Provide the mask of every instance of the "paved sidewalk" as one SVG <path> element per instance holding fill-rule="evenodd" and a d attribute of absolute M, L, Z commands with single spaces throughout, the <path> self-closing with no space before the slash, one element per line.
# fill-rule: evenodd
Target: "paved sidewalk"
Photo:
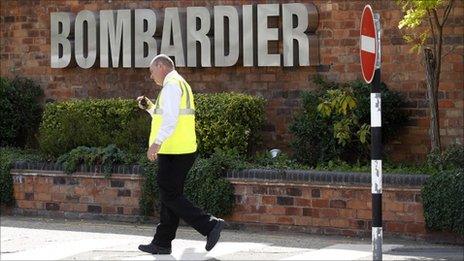
<path fill-rule="evenodd" d="M 177 239 L 173 241 L 173 253 L 169 255 L 154 256 L 141 252 L 136 248 L 140 244 L 145 244 L 150 242 L 153 235 L 154 225 L 146 224 L 135 224 L 101 221 L 50 219 L 13 216 L 1 216 L 0 253 L 0 260 L 371 260 L 371 254 L 370 239 L 347 238 L 343 237 L 323 236 L 269 232 L 255 233 L 243 231 L 225 230 L 221 235 L 221 240 L 212 251 L 208 252 L 204 249 L 205 243 L 205 238 L 195 231 L 187 227 L 178 228 Z M 463 260 L 463 250 L 461 246 L 437 245 L 399 239 L 385 239 L 383 260 Z"/>

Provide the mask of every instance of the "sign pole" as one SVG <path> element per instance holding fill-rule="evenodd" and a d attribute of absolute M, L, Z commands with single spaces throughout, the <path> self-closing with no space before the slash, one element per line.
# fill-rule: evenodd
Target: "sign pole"
<path fill-rule="evenodd" d="M 382 246 L 383 240 L 382 217 L 382 147 L 381 124 L 381 55 L 380 36 L 381 32 L 380 19 L 380 15 L 376 12 L 374 15 L 374 19 L 376 31 L 376 58 L 375 71 L 373 79 L 370 97 L 371 127 L 371 181 L 372 185 L 371 189 L 372 197 L 372 240 L 373 260 L 382 260 Z"/>

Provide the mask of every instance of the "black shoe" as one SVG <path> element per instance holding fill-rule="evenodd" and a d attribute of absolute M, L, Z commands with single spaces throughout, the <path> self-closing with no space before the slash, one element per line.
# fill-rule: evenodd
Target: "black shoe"
<path fill-rule="evenodd" d="M 207 236 L 207 243 L 205 247 L 206 250 L 209 251 L 215 246 L 218 241 L 220 237 L 220 234 L 223 228 L 224 228 L 225 222 L 223 219 L 217 219 L 217 223 L 210 232 Z"/>
<path fill-rule="evenodd" d="M 152 243 L 151 243 L 147 245 L 139 245 L 138 248 L 141 251 L 153 254 L 171 254 L 171 248 L 169 248 L 158 246 Z"/>

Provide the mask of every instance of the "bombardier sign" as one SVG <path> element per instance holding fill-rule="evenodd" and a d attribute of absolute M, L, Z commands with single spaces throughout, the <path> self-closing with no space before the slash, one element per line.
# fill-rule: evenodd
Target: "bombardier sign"
<path fill-rule="evenodd" d="M 314 4 L 289 3 L 287 4 L 266 4 L 235 6 L 194 7 L 180 8 L 175 7 L 167 8 L 162 11 L 147 9 L 125 10 L 103 10 L 96 12 L 85 10 L 79 12 L 76 16 L 67 12 L 55 12 L 50 14 L 51 28 L 51 68 L 64 68 L 75 64 L 82 68 L 101 67 L 146 68 L 154 56 L 161 53 L 171 56 L 178 67 L 226 67 L 241 64 L 245 66 L 307 66 L 319 64 L 319 52 L 318 39 L 315 33 L 318 26 L 318 13 Z M 275 47 L 272 52 L 268 49 L 273 43 Z M 275 25 L 271 27 L 268 21 L 274 21 Z M 278 48 L 277 43 L 283 47 Z"/>

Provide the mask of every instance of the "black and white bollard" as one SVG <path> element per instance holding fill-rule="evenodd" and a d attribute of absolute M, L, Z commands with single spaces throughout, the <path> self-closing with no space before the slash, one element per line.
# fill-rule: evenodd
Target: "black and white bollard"
<path fill-rule="evenodd" d="M 380 22 L 380 17 L 377 13 L 373 15 L 376 26 L 377 36 L 376 48 L 377 54 L 376 67 L 371 89 L 370 100 L 371 126 L 371 175 L 372 210 L 372 238 L 373 260 L 382 260 L 382 244 L 383 240 L 382 219 L 382 147 L 381 124 L 381 73 L 380 66 L 381 68 L 380 35 L 381 31 Z"/>

